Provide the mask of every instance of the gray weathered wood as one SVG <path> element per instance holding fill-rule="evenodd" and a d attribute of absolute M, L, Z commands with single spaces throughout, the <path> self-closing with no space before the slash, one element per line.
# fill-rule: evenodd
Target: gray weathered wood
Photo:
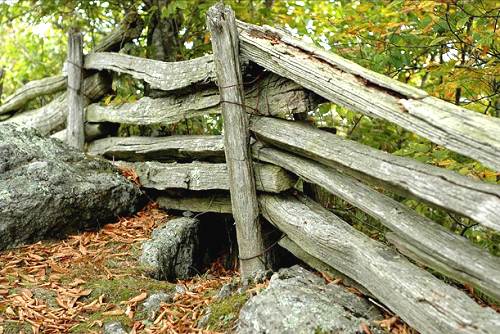
<path fill-rule="evenodd" d="M 160 190 L 175 189 L 200 190 L 211 190 L 216 189 L 229 190 L 230 186 L 227 166 L 223 163 L 205 163 L 201 162 L 183 163 L 164 163 L 152 161 L 131 163 L 133 162 L 116 161 L 115 164 L 119 166 L 131 168 L 136 172 L 143 187 Z M 284 170 L 280 167 L 268 164 L 259 163 L 255 163 L 255 182 L 258 190 L 268 192 L 278 193 L 290 189 L 295 183 L 296 179 L 289 173 Z"/>
<path fill-rule="evenodd" d="M 363 68 L 352 62 L 303 42 L 283 31 L 268 27 L 260 27 L 238 21 L 240 35 L 242 56 L 274 72 L 291 79 L 329 100 L 349 109 L 388 120 L 438 144 L 475 159 L 496 170 L 500 170 L 500 120 L 465 109 L 428 96 L 425 92 Z"/>
<path fill-rule="evenodd" d="M 433 254 L 426 253 L 417 247 L 419 245 L 414 245 L 395 233 L 390 232 L 385 235 L 388 241 L 392 244 L 403 254 L 421 264 L 431 268 L 461 283 L 466 282 L 471 284 L 475 288 L 484 294 L 491 298 L 491 300 L 498 304 L 500 301 L 500 292 L 498 288 L 492 290 L 490 286 L 482 283 L 487 273 L 482 273 L 477 279 L 471 280 L 471 275 L 467 272 L 462 272 L 461 269 L 440 260 Z M 499 266 L 497 262 L 496 272 L 491 278 L 492 281 L 496 280 L 500 277 L 498 274 Z M 483 259 L 471 256 L 472 261 L 482 260 Z M 474 284 L 474 282 L 479 282 L 479 284 Z M 469 262 L 471 260 L 465 259 Z M 486 268 L 487 271 L 490 268 Z"/>
<path fill-rule="evenodd" d="M 208 89 L 184 95 L 174 95 L 153 99 L 149 97 L 144 97 L 133 103 L 127 103 L 117 106 L 103 106 L 95 103 L 87 108 L 87 121 L 98 122 L 109 122 L 148 125 L 153 124 L 161 124 L 166 125 L 173 124 L 186 119 L 212 114 L 221 114 L 219 91 L 209 87 Z M 310 93 L 292 81 L 273 74 L 269 74 L 245 90 L 245 99 L 248 112 L 285 118 L 290 118 L 293 113 L 304 112 L 315 109 L 317 102 Z"/>
<path fill-rule="evenodd" d="M 31 81 L 19 89 L 12 95 L 6 98 L 4 102 L 0 105 L 0 115 L 6 113 L 21 109 L 24 106 L 31 100 L 39 96 L 52 94 L 65 90 L 67 81 L 66 76 L 55 76 L 33 81 Z M 135 12 L 130 12 L 117 28 L 103 38 L 92 50 L 92 52 L 117 51 L 126 43 L 140 36 L 143 27 L 143 23 L 139 15 Z"/>
<path fill-rule="evenodd" d="M 63 129 L 65 126 L 68 110 L 68 105 L 67 94 L 65 93 L 56 98 L 46 105 L 40 108 L 17 114 L 4 122 L 22 124 L 36 128 L 44 135 L 49 135 Z M 87 105 L 91 102 L 100 98 L 110 90 L 111 86 L 109 77 L 102 73 L 97 73 L 84 80 L 83 86 L 84 104 Z"/>
<path fill-rule="evenodd" d="M 13 94 L 6 98 L 4 102 L 0 106 L 0 114 L 11 112 L 20 109 L 24 106 L 31 100 L 39 96 L 51 94 L 64 90 L 66 87 L 66 77 L 62 76 L 55 76 L 51 77 L 38 80 L 32 81 L 20 88 Z"/>
<path fill-rule="evenodd" d="M 116 53 L 102 52 L 97 52 L 86 55 L 84 65 L 85 69 L 100 70 L 110 70 L 115 72 L 128 74 L 139 80 L 143 80 L 151 85 L 151 88 L 169 91 L 185 88 L 195 84 L 202 84 L 214 81 L 215 75 L 214 70 L 213 57 L 209 55 L 185 61 L 171 62 L 165 62 Z"/>
<path fill-rule="evenodd" d="M 108 158 L 113 159 L 142 161 L 143 160 L 166 160 L 176 158 L 204 159 L 208 158 L 224 161 L 224 145 L 222 136 L 199 136 L 179 136 L 157 137 L 110 137 L 97 140 L 90 143 L 87 150 L 89 154 L 96 155 L 103 155 Z"/>
<path fill-rule="evenodd" d="M 414 265 L 390 248 L 368 237 L 313 201 L 303 197 L 296 198 L 292 196 L 260 195 L 259 199 L 262 215 L 281 230 L 303 250 L 358 282 L 389 308 L 418 331 L 425 334 L 446 333 L 496 333 L 500 327 L 500 315 L 490 308 L 481 307 L 463 292 L 441 281 L 428 272 Z"/>
<path fill-rule="evenodd" d="M 70 32 L 68 38 L 68 58 L 67 63 L 68 83 L 67 92 L 68 110 L 66 136 L 66 143 L 71 146 L 83 152 L 85 142 L 84 125 L 84 98 L 82 94 L 83 76 L 83 71 L 82 67 L 83 63 L 83 37 L 81 33 L 74 32 Z"/>
<path fill-rule="evenodd" d="M 144 97 L 133 103 L 127 103 L 117 106 L 103 106 L 99 104 L 92 104 L 87 108 L 86 117 L 87 121 L 94 122 L 108 122 L 145 125 L 158 124 L 167 125 L 177 123 L 182 120 L 195 117 L 212 114 L 220 114 L 219 102 L 220 98 L 215 89 L 210 89 L 204 91 L 182 96 L 173 95 L 168 97 L 153 99 L 149 97 Z"/>
<path fill-rule="evenodd" d="M 448 209 L 471 218 L 484 225 L 500 231 L 500 186 L 481 182 L 454 172 L 429 165 L 424 164 L 412 159 L 392 155 L 320 130 L 306 124 L 262 117 L 252 117 L 251 130 L 260 138 L 265 141 L 307 157 L 329 166 L 335 167 L 352 176 L 375 183 L 399 192 L 403 195 L 416 197 L 442 208 Z"/>
<path fill-rule="evenodd" d="M 104 37 L 102 39 L 92 50 L 92 52 L 118 51 L 127 43 L 140 36 L 144 26 L 144 23 L 139 15 L 136 11 L 131 11 L 125 16 L 123 20 L 118 27 Z"/>
<path fill-rule="evenodd" d="M 108 127 L 103 123 L 87 123 L 84 125 L 85 135 L 85 141 L 89 141 L 93 140 L 97 138 L 101 138 L 108 134 Z M 50 137 L 60 139 L 58 140 L 65 141 L 66 139 L 66 129 L 57 132 L 51 135 Z"/>
<path fill-rule="evenodd" d="M 201 195 L 194 192 L 192 194 L 186 195 L 185 194 L 181 197 L 177 197 L 165 195 L 159 196 L 156 200 L 160 207 L 164 209 L 181 210 L 185 211 L 186 210 L 194 212 L 204 212 L 227 213 L 232 213 L 231 203 L 229 193 L 225 194 L 203 194 Z"/>
<path fill-rule="evenodd" d="M 240 63 L 238 32 L 233 11 L 222 3 L 218 3 L 210 8 L 207 15 L 207 26 L 212 35 L 212 46 L 217 78 L 222 104 L 222 111 L 224 126 L 225 152 L 228 169 L 229 183 L 233 215 L 235 220 L 242 278 L 249 278 L 257 272 L 265 269 L 264 246 L 259 218 L 259 211 L 256 194 L 254 174 L 249 149 L 249 142 L 248 117 L 246 113 L 243 85 Z"/>
<path fill-rule="evenodd" d="M 271 148 L 254 145 L 254 156 L 263 161 L 280 166 L 294 173 L 307 181 L 315 183 L 335 195 L 354 205 L 378 220 L 397 234 L 399 238 L 404 238 L 415 251 L 433 260 L 427 262 L 432 268 L 461 282 L 470 284 L 478 288 L 495 299 L 500 300 L 500 258 L 490 255 L 487 251 L 474 246 L 466 239 L 449 231 L 442 226 L 425 217 L 418 214 L 404 205 L 360 182 L 331 168 L 317 163 L 311 160 L 299 157 Z"/>
<path fill-rule="evenodd" d="M 289 238 L 285 236 L 278 241 L 279 245 L 287 250 L 291 253 L 296 257 L 311 267 L 322 273 L 328 274 L 331 278 L 340 278 L 345 285 L 353 287 L 357 289 L 365 295 L 373 297 L 371 293 L 362 286 L 345 275 L 339 271 L 333 268 L 329 265 L 307 253 L 294 242 Z"/>

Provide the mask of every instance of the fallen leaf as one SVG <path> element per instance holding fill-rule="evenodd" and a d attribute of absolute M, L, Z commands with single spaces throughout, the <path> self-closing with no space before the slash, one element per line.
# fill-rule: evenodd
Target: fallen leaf
<path fill-rule="evenodd" d="M 118 308 L 119 309 L 115 309 L 110 311 L 103 312 L 102 314 L 106 316 L 117 316 L 125 314 L 123 310 Z"/>
<path fill-rule="evenodd" d="M 131 304 L 143 301 L 144 300 L 147 298 L 147 293 L 145 292 L 142 293 L 132 298 L 125 302 L 127 304 Z"/>

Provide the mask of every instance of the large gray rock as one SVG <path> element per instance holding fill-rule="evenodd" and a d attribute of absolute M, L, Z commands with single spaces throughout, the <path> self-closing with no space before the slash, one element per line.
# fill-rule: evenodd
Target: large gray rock
<path fill-rule="evenodd" d="M 380 312 L 363 299 L 348 291 L 343 286 L 332 284 L 325 284 L 323 280 L 317 276 L 298 266 L 289 268 L 281 270 L 272 276 L 268 287 L 264 291 L 253 297 L 244 305 L 240 312 L 239 321 L 237 332 L 241 334 L 260 333 L 288 333 L 292 334 L 313 333 L 365 333 L 361 327 L 363 323 L 370 327 L 372 333 L 383 333 L 379 329 L 372 326 L 374 320 L 382 320 Z"/>
<path fill-rule="evenodd" d="M 130 214 L 138 210 L 141 194 L 139 189 L 119 174 L 111 164 L 103 160 L 91 159 L 71 148 L 58 140 L 40 136 L 34 129 L 20 128 L 10 124 L 0 124 L 0 250 L 47 238 L 58 237 L 68 232 L 104 224 L 113 221 L 117 216 Z"/>
<path fill-rule="evenodd" d="M 180 217 L 171 220 L 154 230 L 150 239 L 142 244 L 142 253 L 140 257 L 140 262 L 148 272 L 150 276 L 156 279 L 173 281 L 177 279 L 185 279 L 190 277 L 194 273 L 198 256 L 199 244 L 198 233 L 199 235 L 199 222 L 196 218 Z"/>

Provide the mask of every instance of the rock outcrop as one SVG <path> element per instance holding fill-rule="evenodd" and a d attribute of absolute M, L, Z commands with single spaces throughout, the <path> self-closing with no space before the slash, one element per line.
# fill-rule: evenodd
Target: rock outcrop
<path fill-rule="evenodd" d="M 141 193 L 139 189 L 123 177 L 110 163 L 103 160 L 89 158 L 58 140 L 40 136 L 36 130 L 9 124 L 0 124 L 0 250 L 43 239 L 58 237 L 70 232 L 98 226 L 113 221 L 117 216 L 131 214 L 139 208 L 141 200 Z"/>
<path fill-rule="evenodd" d="M 270 284 L 264 291 L 253 297 L 244 305 L 240 312 L 238 328 L 237 332 L 241 334 L 260 333 L 288 333 L 292 334 L 337 333 L 349 334 L 364 333 L 363 327 L 369 328 L 372 334 L 383 332 L 372 324 L 374 320 L 381 320 L 382 316 L 377 309 L 362 298 L 352 293 L 342 286 L 334 284 L 325 284 L 324 280 L 299 266 L 295 266 L 287 269 L 282 269 L 271 277 Z"/>
<path fill-rule="evenodd" d="M 190 277 L 195 271 L 198 259 L 199 241 L 198 237 L 199 233 L 199 222 L 197 219 L 188 217 L 179 217 L 171 220 L 153 231 L 151 239 L 143 243 L 140 261 L 147 271 L 150 276 L 156 279 L 173 281 L 177 279 L 185 279 Z"/>

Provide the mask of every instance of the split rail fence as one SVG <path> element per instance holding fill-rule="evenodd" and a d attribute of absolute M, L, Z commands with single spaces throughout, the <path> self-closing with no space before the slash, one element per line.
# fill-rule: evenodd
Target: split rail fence
<path fill-rule="evenodd" d="M 321 101 L 329 101 L 366 115 L 385 119 L 449 149 L 475 159 L 496 171 L 500 170 L 500 120 L 473 112 L 432 97 L 423 91 L 373 72 L 338 56 L 308 44 L 278 29 L 253 25 L 235 20 L 231 9 L 216 5 L 208 12 L 207 25 L 211 31 L 214 54 L 190 60 L 168 63 L 111 52 L 140 33 L 140 22 L 118 29 L 105 39 L 105 44 L 83 57 L 79 34 L 71 34 L 68 78 L 59 76 L 28 83 L 0 105 L 0 116 L 6 122 L 33 126 L 43 134 L 62 139 L 82 148 L 84 137 L 87 154 L 104 156 L 119 165 L 135 169 L 143 187 L 156 190 L 158 204 L 164 208 L 200 212 L 233 213 L 236 222 L 242 272 L 245 276 L 264 267 L 262 256 L 264 247 L 260 231 L 259 214 L 285 234 L 279 244 L 316 269 L 343 275 L 422 333 L 499 333 L 500 315 L 490 308 L 481 306 L 459 289 L 444 282 L 414 263 L 424 265 L 454 280 L 476 288 L 498 302 L 500 298 L 500 262 L 498 258 L 373 188 L 374 185 L 464 216 L 500 232 L 500 186 L 481 182 L 454 172 L 383 152 L 319 129 L 300 120 Z M 386 236 L 393 248 L 370 238 L 293 187 L 299 179 L 319 186 L 372 216 L 391 231 Z M 110 124 L 171 125 L 187 119 L 216 114 L 224 115 L 224 136 L 118 137 L 109 132 Z M 125 73 L 163 92 L 163 98 L 144 97 L 135 102 L 112 107 L 97 103 L 112 88 L 108 72 Z M 33 97 L 65 90 L 66 92 L 39 109 L 16 113 Z M 253 70 L 251 84 L 243 84 L 242 75 L 249 67 Z M 163 190 L 182 190 L 181 195 Z"/>

